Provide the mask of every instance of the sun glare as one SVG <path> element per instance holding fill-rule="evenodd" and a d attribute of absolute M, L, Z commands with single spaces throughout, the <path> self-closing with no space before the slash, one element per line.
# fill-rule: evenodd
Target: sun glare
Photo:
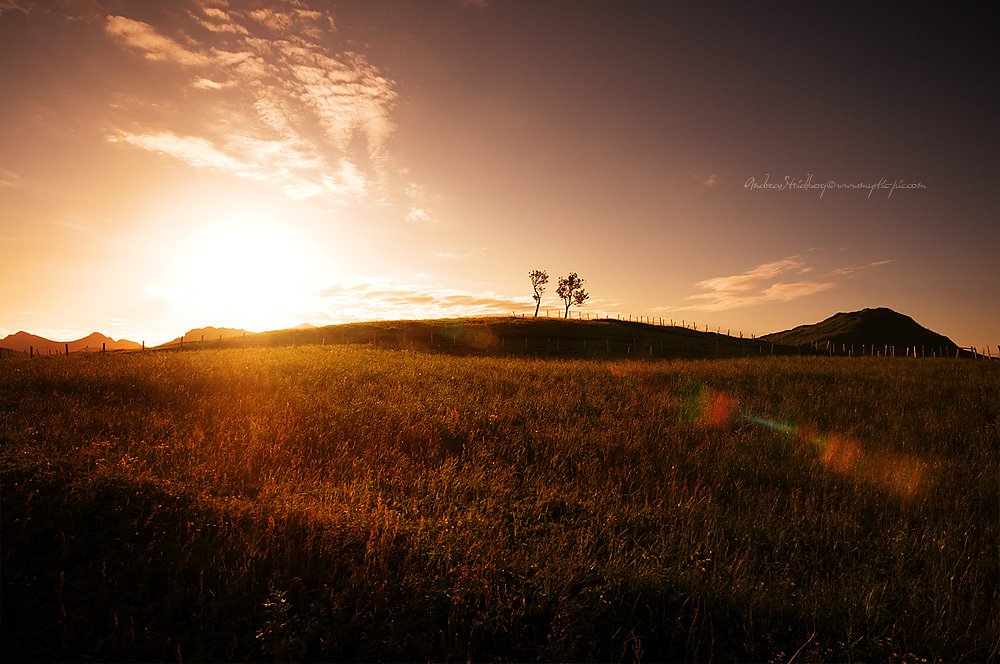
<path fill-rule="evenodd" d="M 170 267 L 169 285 L 164 288 L 164 294 L 194 325 L 202 321 L 218 325 L 234 326 L 256 331 L 285 327 L 302 323 L 310 310 L 309 302 L 316 261 L 308 242 L 287 224 L 280 223 L 263 212 L 243 209 L 214 219 L 192 232 L 176 251 Z"/>

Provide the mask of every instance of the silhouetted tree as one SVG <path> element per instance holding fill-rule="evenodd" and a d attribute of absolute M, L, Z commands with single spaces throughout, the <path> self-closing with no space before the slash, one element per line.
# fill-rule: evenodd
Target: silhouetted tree
<path fill-rule="evenodd" d="M 547 272 L 543 270 L 532 270 L 528 275 L 533 287 L 533 298 L 536 302 L 535 317 L 537 317 L 539 309 L 541 298 L 549 278 Z"/>
<path fill-rule="evenodd" d="M 560 277 L 556 293 L 562 299 L 565 306 L 564 318 L 568 318 L 568 311 L 572 305 L 582 306 L 589 297 L 589 293 L 584 289 L 584 281 L 574 272 L 569 274 L 566 278 Z"/>

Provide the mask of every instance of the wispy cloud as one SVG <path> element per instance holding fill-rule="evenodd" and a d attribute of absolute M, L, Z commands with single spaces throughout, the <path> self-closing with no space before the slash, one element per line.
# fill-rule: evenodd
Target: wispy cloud
<path fill-rule="evenodd" d="M 411 207 L 409 213 L 405 216 L 406 221 L 413 223 L 430 222 L 432 218 L 429 212 L 423 208 Z"/>
<path fill-rule="evenodd" d="M 153 134 L 136 134 L 122 133 L 108 138 L 113 143 L 124 142 L 146 150 L 170 156 L 194 166 L 226 171 L 241 175 L 251 175 L 254 167 L 225 153 L 205 138 L 179 135 L 167 131 Z"/>
<path fill-rule="evenodd" d="M 430 194 L 424 186 L 414 182 L 408 182 L 404 189 L 404 195 L 409 205 L 409 210 L 405 217 L 406 221 L 412 223 L 435 223 L 439 221 L 433 206 L 440 200 L 438 196 Z"/>
<path fill-rule="evenodd" d="M 836 284 L 832 282 L 805 282 L 778 282 L 767 287 L 761 294 L 762 301 L 767 302 L 784 302 L 793 300 L 808 296 L 834 288 Z"/>
<path fill-rule="evenodd" d="M 850 276 L 871 268 L 879 267 L 896 262 L 896 259 L 883 259 L 856 266 L 847 266 L 833 270 L 831 273 L 838 276 Z"/>
<path fill-rule="evenodd" d="M 206 29 L 212 32 L 240 34 L 245 35 L 249 35 L 249 31 L 245 28 L 232 20 L 231 16 L 227 12 L 222 9 L 214 7 L 203 7 L 201 14 L 193 12 L 188 12 L 188 16 L 197 24 Z"/>
<path fill-rule="evenodd" d="M 687 297 L 696 303 L 679 309 L 718 311 L 766 303 L 790 301 L 832 289 L 836 284 L 832 281 L 802 281 L 793 277 L 811 271 L 801 256 L 793 256 L 781 260 L 762 264 L 737 275 L 714 277 L 697 283 L 696 287 L 707 291 Z"/>
<path fill-rule="evenodd" d="M 172 39 L 161 34 L 151 24 L 117 15 L 111 15 L 106 18 L 105 29 L 111 35 L 119 39 L 129 46 L 143 52 L 147 59 L 157 61 L 172 61 L 184 66 L 203 66 L 209 63 L 210 59 L 203 54 L 191 50 Z"/>
<path fill-rule="evenodd" d="M 337 170 L 322 177 L 322 182 L 327 191 L 333 194 L 338 201 L 344 201 L 352 198 L 361 199 L 368 193 L 368 179 L 353 162 L 346 158 L 341 158 Z"/>
<path fill-rule="evenodd" d="M 762 304 L 787 302 L 810 296 L 836 288 L 843 279 L 864 270 L 893 263 L 895 259 L 878 260 L 862 265 L 837 268 L 824 272 L 824 276 L 815 280 L 803 280 L 801 276 L 815 271 L 801 254 L 762 264 L 736 275 L 714 277 L 696 283 L 695 287 L 704 291 L 687 297 L 694 304 L 670 309 L 676 310 L 719 311 Z"/>
<path fill-rule="evenodd" d="M 0 170 L 0 188 L 23 188 L 25 185 L 24 179 L 16 173 L 6 170 Z"/>
<path fill-rule="evenodd" d="M 192 136 L 178 122 L 111 132 L 108 140 L 166 155 L 195 167 L 218 169 L 270 182 L 291 198 L 327 197 L 341 204 L 374 196 L 384 201 L 395 166 L 387 144 L 396 127 L 392 114 L 396 99 L 395 84 L 360 53 L 330 49 L 337 28 L 330 13 L 311 9 L 298 0 L 285 0 L 249 10 L 217 0 L 202 0 L 199 6 L 176 17 L 179 22 L 170 31 L 126 16 L 112 15 L 105 18 L 106 34 L 159 66 L 170 66 L 193 72 L 190 87 L 217 95 L 210 104 L 178 94 L 172 103 L 189 105 L 166 117 L 186 118 L 193 112 L 201 117 L 199 136 Z"/>
<path fill-rule="evenodd" d="M 362 198 L 366 192 L 366 184 L 363 178 L 349 162 L 342 160 L 338 169 L 319 176 L 318 181 L 297 174 L 305 170 L 318 170 L 326 165 L 294 139 L 270 140 L 235 134 L 227 137 L 229 143 L 218 145 L 203 137 L 183 135 L 165 132 L 142 134 L 124 132 L 108 137 L 109 142 L 130 144 L 148 151 L 166 155 L 194 167 L 226 172 L 239 177 L 268 182 L 277 187 L 290 199 L 305 199 L 327 193 L 332 194 L 338 203 L 348 198 Z"/>
<path fill-rule="evenodd" d="M 52 221 L 55 226 L 72 231 L 83 233 L 92 233 L 96 232 L 95 227 L 88 220 L 75 215 L 67 215 Z"/>
<path fill-rule="evenodd" d="M 33 5 L 23 0 L 0 0 L 0 15 L 10 12 L 18 11 L 25 14 L 29 13 Z"/>
<path fill-rule="evenodd" d="M 231 87 L 236 84 L 232 81 L 228 81 L 223 83 L 206 78 L 200 77 L 192 83 L 192 87 L 207 90 L 221 90 L 227 87 Z"/>
<path fill-rule="evenodd" d="M 755 290 L 771 282 L 780 275 L 806 271 L 805 261 L 799 256 L 793 256 L 788 258 L 760 265 L 739 275 L 716 277 L 696 283 L 696 286 L 716 292 L 739 292 Z"/>
<path fill-rule="evenodd" d="M 389 317 L 394 318 L 433 318 L 501 314 L 529 308 L 527 298 L 514 298 L 490 292 L 481 293 L 402 283 L 387 279 L 371 280 L 350 280 L 333 285 L 321 293 L 328 318 L 332 320 L 346 321 L 367 320 Z"/>

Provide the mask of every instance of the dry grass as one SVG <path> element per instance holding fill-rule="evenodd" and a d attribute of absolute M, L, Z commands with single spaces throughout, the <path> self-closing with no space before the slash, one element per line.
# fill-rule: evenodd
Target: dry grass
<path fill-rule="evenodd" d="M 1000 373 L 993 363 L 921 360 L 789 358 L 644 363 L 455 357 L 343 347 L 300 347 L 60 358 L 0 363 L 0 443 L 3 477 L 2 659 L 551 660 L 987 660 L 998 654 L 998 447 L 1000 443 Z"/>

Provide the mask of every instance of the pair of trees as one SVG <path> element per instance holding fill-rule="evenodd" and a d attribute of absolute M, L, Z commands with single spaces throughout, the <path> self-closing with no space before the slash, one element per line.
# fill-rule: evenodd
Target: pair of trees
<path fill-rule="evenodd" d="M 568 318 L 569 308 L 574 305 L 582 306 L 589 298 L 589 294 L 584 288 L 584 280 L 580 278 L 576 272 L 572 272 L 566 277 L 559 276 L 558 285 L 555 292 L 562 299 L 564 306 L 564 318 Z M 550 277 L 545 270 L 531 270 L 528 275 L 533 288 L 533 298 L 536 302 L 535 317 L 537 317 L 543 293 Z"/>

